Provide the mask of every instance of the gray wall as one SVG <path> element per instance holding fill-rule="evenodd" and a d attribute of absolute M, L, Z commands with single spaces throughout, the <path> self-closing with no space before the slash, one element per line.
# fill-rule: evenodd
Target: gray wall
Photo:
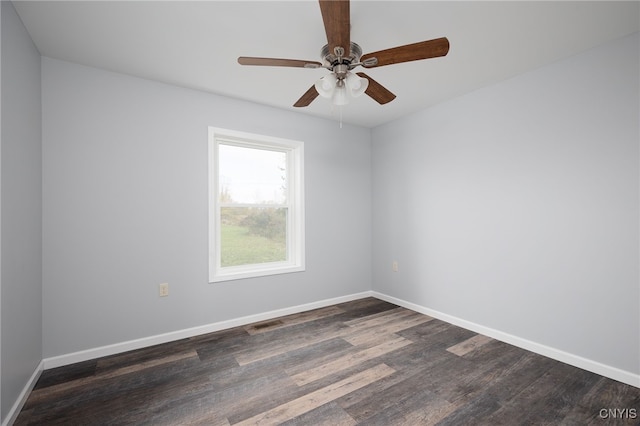
<path fill-rule="evenodd" d="M 370 290 L 371 282 L 371 161 L 370 131 L 316 118 L 50 59 L 42 58 L 43 136 L 43 247 L 44 357 L 50 357 L 87 349 Z M 208 125 L 304 141 L 305 145 L 306 249 L 306 272 L 208 284 L 207 159 Z M 158 283 L 169 282 L 170 297 L 158 298 Z"/>
<path fill-rule="evenodd" d="M 1 213 L 1 288 L 1 418 L 5 418 L 42 359 L 42 271 L 41 262 L 42 244 L 41 209 L 42 186 L 41 161 L 41 115 L 40 56 L 10 2 L 2 1 L 1 6 L 1 151 L 0 175 Z"/>
<path fill-rule="evenodd" d="M 373 130 L 373 289 L 434 310 L 636 374 L 640 373 L 639 204 L 639 37 L 637 33 L 588 52 L 464 96 Z M 391 272 L 392 259 L 399 261 L 399 273 Z"/>

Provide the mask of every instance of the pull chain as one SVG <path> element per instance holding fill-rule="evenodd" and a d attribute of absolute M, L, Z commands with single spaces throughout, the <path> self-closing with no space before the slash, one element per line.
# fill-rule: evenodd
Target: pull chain
<path fill-rule="evenodd" d="M 337 107 L 339 111 L 339 126 L 341 130 L 343 127 L 343 106 L 341 105 L 337 106 Z M 335 113 L 336 105 L 331 105 L 331 115 L 334 115 Z"/>

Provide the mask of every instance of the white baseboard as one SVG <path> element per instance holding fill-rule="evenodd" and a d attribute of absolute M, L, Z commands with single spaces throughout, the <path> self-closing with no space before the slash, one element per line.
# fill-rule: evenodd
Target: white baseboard
<path fill-rule="evenodd" d="M 372 296 L 372 291 L 365 292 L 348 295 L 266 312 L 181 330 L 119 343 L 85 350 L 43 359 L 44 369 L 49 369 L 133 350 L 218 331 L 283 316 L 302 312 Z"/>
<path fill-rule="evenodd" d="M 35 386 L 41 374 L 44 369 L 44 364 L 42 360 L 34 371 L 18 398 L 14 404 L 11 408 L 6 417 L 4 422 L 2 422 L 2 426 L 9 426 L 13 424 L 16 420 L 19 414 L 27 400 L 28 397 Z"/>
<path fill-rule="evenodd" d="M 40 370 L 53 368 L 151 346 L 253 323 L 355 300 L 367 297 L 374 297 L 450 323 L 536 353 L 597 374 L 640 388 L 640 375 L 629 372 L 516 336 L 478 324 L 413 303 L 374 291 L 364 292 L 261 313 L 191 328 L 86 350 L 44 359 L 41 364 Z M 29 391 L 36 384 L 34 380 Z M 28 395 L 26 386 L 24 394 Z"/>
<path fill-rule="evenodd" d="M 636 387 L 640 388 L 640 375 L 626 371 L 591 360 L 560 350 L 497 330 L 490 328 L 419 305 L 378 292 L 372 291 L 371 296 L 441 320 L 452 324 L 493 338 L 530 351 L 556 360 L 630 385 Z"/>

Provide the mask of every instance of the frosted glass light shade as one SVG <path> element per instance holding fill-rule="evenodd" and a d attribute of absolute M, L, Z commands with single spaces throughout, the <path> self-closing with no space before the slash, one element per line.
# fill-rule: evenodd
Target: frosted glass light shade
<path fill-rule="evenodd" d="M 347 91 L 346 85 L 342 83 L 342 85 L 336 87 L 334 91 L 332 99 L 332 103 L 339 106 L 341 105 L 345 105 L 349 103 L 349 97 Z"/>
<path fill-rule="evenodd" d="M 355 98 L 361 96 L 366 90 L 368 88 L 369 80 L 365 78 L 361 78 L 353 73 L 348 73 L 346 79 L 346 85 L 348 86 L 351 96 Z"/>
<path fill-rule="evenodd" d="M 325 98 L 332 98 L 336 87 L 337 82 L 337 78 L 335 74 L 331 73 L 331 74 L 326 75 L 319 79 L 315 84 L 315 88 L 319 95 Z"/>

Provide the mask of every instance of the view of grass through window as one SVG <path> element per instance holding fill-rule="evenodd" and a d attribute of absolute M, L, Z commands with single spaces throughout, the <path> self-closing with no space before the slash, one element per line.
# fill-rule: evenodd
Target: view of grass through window
<path fill-rule="evenodd" d="M 221 266 L 225 267 L 250 264 L 274 262 L 287 260 L 286 240 L 286 208 L 260 208 L 228 207 L 221 209 Z"/>
<path fill-rule="evenodd" d="M 219 144 L 220 179 L 219 184 L 220 220 L 220 265 L 224 267 L 287 261 L 287 186 L 286 153 L 279 151 L 260 149 L 243 146 Z"/>

